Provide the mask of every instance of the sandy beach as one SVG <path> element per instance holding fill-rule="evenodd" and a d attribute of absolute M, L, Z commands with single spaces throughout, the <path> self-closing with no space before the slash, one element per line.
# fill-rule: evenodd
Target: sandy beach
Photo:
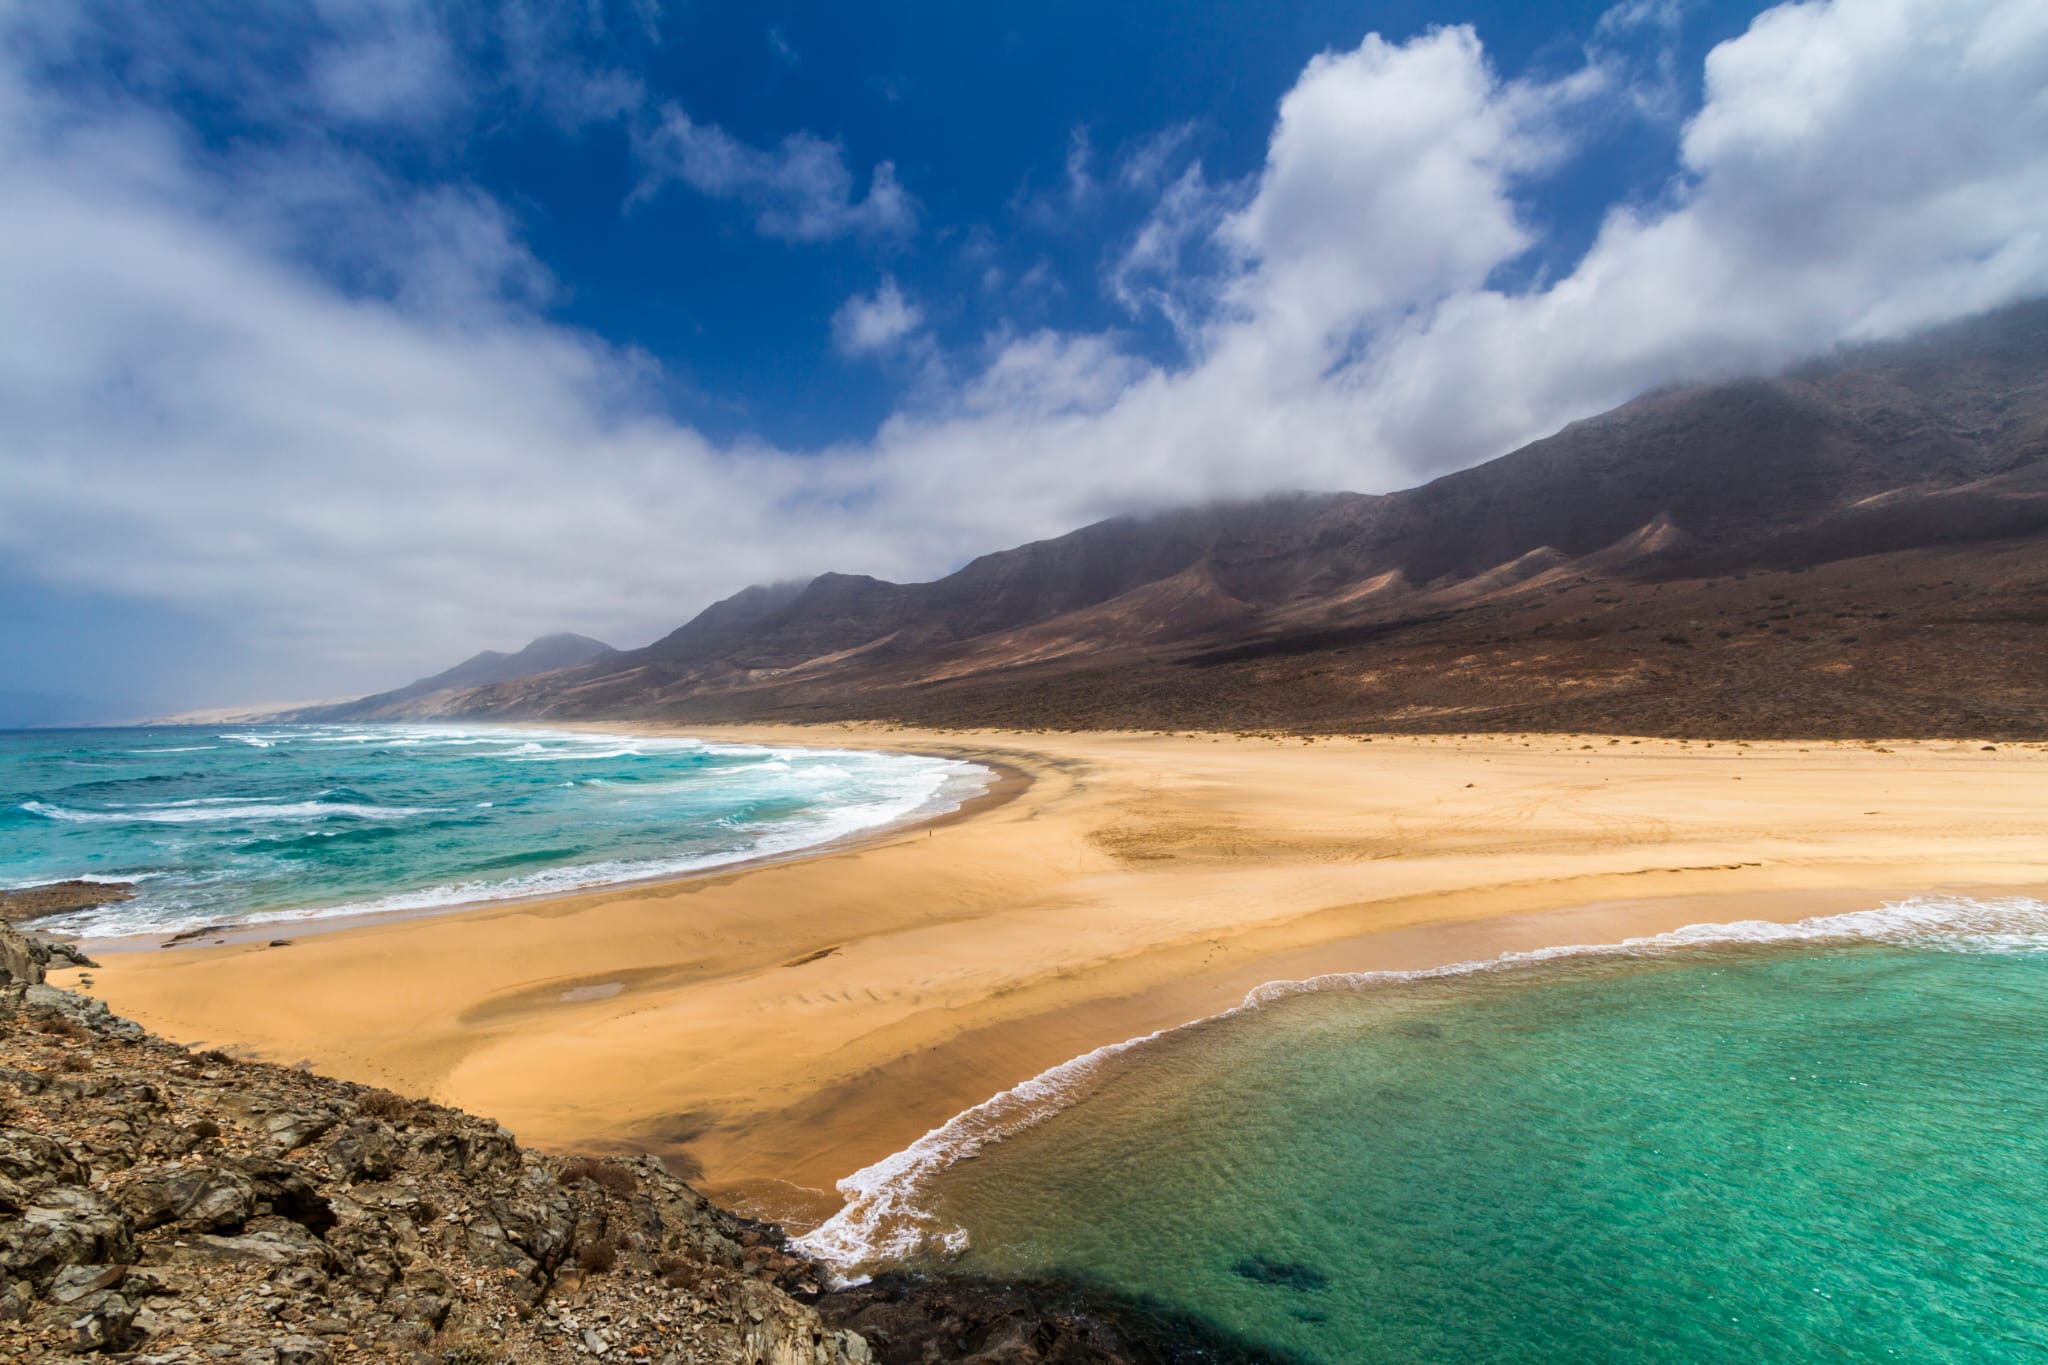
<path fill-rule="evenodd" d="M 815 856 L 679 881 L 318 932 L 293 924 L 291 942 L 105 954 L 91 989 L 120 1012 L 180 1041 L 314 1067 L 491 1115 L 543 1149 L 660 1152 L 717 1197 L 802 1225 L 838 1207 L 832 1184 L 992 1094 L 1088 1049 L 1229 1008 L 1260 983 L 1337 971 L 1425 967 L 1547 945 L 1607 942 L 1694 922 L 1836 913 L 1911 894 L 2040 894 L 2048 884 L 2048 754 L 2043 747 L 1952 742 L 1716 743 L 1554 736 L 1286 739 L 1199 735 L 936 733 L 874 727 L 693 727 L 708 738 L 895 748 L 981 759 L 1028 778 L 961 817 Z"/>

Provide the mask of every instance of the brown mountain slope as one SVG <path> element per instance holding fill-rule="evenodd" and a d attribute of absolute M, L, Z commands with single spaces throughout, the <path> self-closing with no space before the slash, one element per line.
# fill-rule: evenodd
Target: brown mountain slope
<path fill-rule="evenodd" d="M 1653 394 L 1488 463 L 1401 493 L 1308 495 L 1117 520 L 979 559 L 937 582 L 906 585 L 831 573 L 800 587 L 748 590 L 651 646 L 573 669 L 482 687 L 453 701 L 462 714 L 509 717 L 657 717 L 682 720 L 882 718 L 945 724 L 1344 729 L 1550 729 L 1777 734 L 2040 733 L 2048 729 L 2048 680 L 2039 661 L 2048 596 L 2048 304 L 2034 302 L 1898 344 L 1863 349 L 1778 377 Z"/>
<path fill-rule="evenodd" d="M 588 664 L 616 654 L 612 647 L 583 635 L 559 633 L 535 639 L 516 654 L 485 650 L 452 668 L 394 690 L 342 702 L 274 713 L 270 718 L 285 721 L 336 721 L 411 718 L 446 714 L 475 688 Z"/>

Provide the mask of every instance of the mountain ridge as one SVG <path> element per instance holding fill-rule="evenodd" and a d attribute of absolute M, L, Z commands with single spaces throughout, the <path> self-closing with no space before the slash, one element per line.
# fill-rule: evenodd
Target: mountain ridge
<path fill-rule="evenodd" d="M 1977 616 L 1932 610 L 1931 588 L 2019 597 L 2034 614 L 2048 573 L 2048 303 L 2036 300 L 1908 339 L 1836 353 L 1775 376 L 1663 390 L 1566 427 L 1494 460 L 1392 494 L 1306 493 L 1120 517 L 977 558 L 943 579 L 911 585 L 840 573 L 735 594 L 648 647 L 440 697 L 439 713 L 515 719 L 882 720 L 938 724 L 1343 729 L 1636 729 L 1659 733 L 1915 733 L 1965 725 L 2048 733 L 2048 696 L 2011 637 Z M 1745 585 L 1753 575 L 1799 575 L 1828 603 L 1829 637 L 1810 630 L 1814 601 L 1776 612 L 1788 593 Z M 1990 670 L 1958 706 L 1935 677 L 1943 652 L 1964 643 L 1979 655 L 1962 672 Z"/>

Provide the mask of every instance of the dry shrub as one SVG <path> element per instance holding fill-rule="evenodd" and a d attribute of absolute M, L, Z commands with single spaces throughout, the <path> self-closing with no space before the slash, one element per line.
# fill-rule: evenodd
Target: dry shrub
<path fill-rule="evenodd" d="M 388 1120 L 408 1118 L 414 1110 L 414 1102 L 391 1091 L 380 1089 L 371 1089 L 363 1092 L 359 1098 L 359 1108 L 361 1113 L 367 1116 Z"/>
<path fill-rule="evenodd" d="M 93 1037 L 90 1031 L 67 1016 L 54 1012 L 41 1016 L 38 1020 L 36 1026 L 42 1033 L 51 1036 L 75 1040 L 84 1040 Z"/>
<path fill-rule="evenodd" d="M 638 1190 L 638 1179 L 630 1169 L 593 1158 L 575 1158 L 564 1164 L 559 1177 L 564 1183 L 573 1184 L 587 1179 L 606 1192 L 621 1198 L 629 1197 Z"/>
<path fill-rule="evenodd" d="M 202 1117 L 187 1126 L 187 1131 L 193 1136 L 200 1139 L 218 1138 L 222 1132 L 220 1125 L 210 1117 Z"/>
<path fill-rule="evenodd" d="M 618 1256 L 618 1245 L 612 1237 L 608 1236 L 586 1243 L 579 1247 L 576 1254 L 576 1263 L 579 1269 L 590 1274 L 608 1273 L 616 1267 Z"/>
<path fill-rule="evenodd" d="M 655 1268 L 660 1278 L 670 1287 L 681 1290 L 695 1289 L 701 1284 L 703 1277 L 703 1267 L 691 1259 L 675 1254 L 664 1254 L 655 1261 Z"/>

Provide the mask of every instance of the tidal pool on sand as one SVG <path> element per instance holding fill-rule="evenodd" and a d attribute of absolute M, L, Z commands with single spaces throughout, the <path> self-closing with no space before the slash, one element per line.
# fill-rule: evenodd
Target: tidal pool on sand
<path fill-rule="evenodd" d="M 1759 945 L 1734 939 L 1295 994 L 1121 1051 L 1091 1077 L 1084 1097 L 925 1179 L 915 1196 L 934 1229 L 965 1228 L 968 1248 L 954 1268 L 1002 1276 L 1063 1274 L 1161 1300 L 1282 1353 L 1313 1361 L 1985 1361 L 2048 1360 L 2048 908 L 2032 901 L 1915 903 L 1879 934 L 1856 928 Z"/>

